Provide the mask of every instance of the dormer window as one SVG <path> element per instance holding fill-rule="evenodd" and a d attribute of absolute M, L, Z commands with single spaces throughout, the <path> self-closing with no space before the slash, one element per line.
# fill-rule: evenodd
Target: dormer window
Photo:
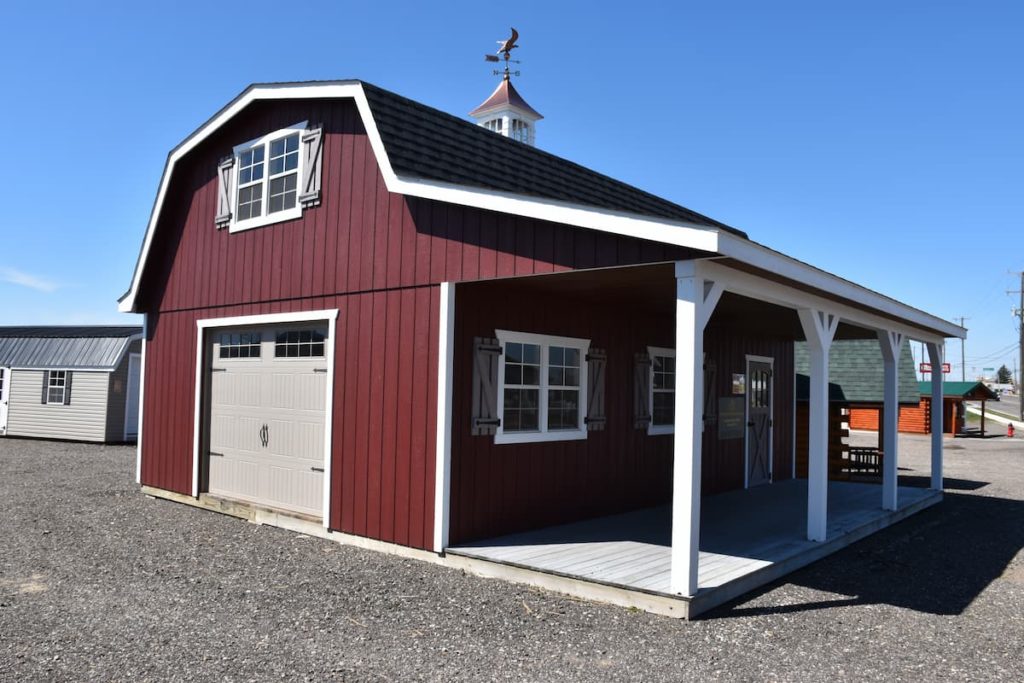
<path fill-rule="evenodd" d="M 254 228 L 300 217 L 304 209 L 319 204 L 322 138 L 322 128 L 309 128 L 305 121 L 234 147 L 232 156 L 223 160 L 219 167 L 219 199 L 216 223 L 218 227 L 228 227 L 231 232 Z"/>

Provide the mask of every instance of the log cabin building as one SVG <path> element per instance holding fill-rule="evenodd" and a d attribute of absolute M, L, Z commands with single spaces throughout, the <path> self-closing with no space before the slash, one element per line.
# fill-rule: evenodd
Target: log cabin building
<path fill-rule="evenodd" d="M 909 337 L 927 343 L 934 363 L 942 363 L 944 339 L 965 337 L 963 328 L 768 248 L 730 226 L 534 147 L 537 113 L 504 80 L 472 123 L 359 80 L 252 85 L 170 152 L 122 311 L 144 314 L 143 387 L 137 478 L 146 493 L 352 543 L 606 601 L 688 618 L 942 499 L 942 440 L 933 441 L 931 490 L 898 487 L 895 444 L 880 487 L 827 481 L 829 351 L 834 339 L 868 339 L 881 347 L 887 421 L 895 417 L 898 350 Z M 808 472 L 795 472 L 795 341 L 808 342 Z"/>

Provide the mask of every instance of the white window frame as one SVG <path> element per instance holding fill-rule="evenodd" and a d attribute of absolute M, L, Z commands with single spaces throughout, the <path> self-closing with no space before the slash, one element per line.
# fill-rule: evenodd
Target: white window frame
<path fill-rule="evenodd" d="M 67 394 L 67 377 L 68 371 L 64 370 L 50 370 L 45 375 L 47 383 L 46 392 L 46 405 L 64 405 Z M 60 388 L 61 392 L 59 401 L 51 400 L 51 390 Z M 53 384 L 53 381 L 59 372 L 61 381 L 59 386 Z"/>
<path fill-rule="evenodd" d="M 654 360 L 655 356 L 675 358 L 675 349 L 672 349 L 660 347 L 648 346 L 648 354 L 651 360 L 649 374 L 648 411 L 650 416 L 650 420 L 647 431 L 648 435 L 655 435 L 674 434 L 674 419 L 671 423 L 662 425 L 655 425 L 654 420 L 654 395 L 656 391 L 660 393 L 671 393 L 675 396 L 676 390 L 656 390 L 654 384 L 655 365 Z M 675 400 L 673 404 L 675 407 Z"/>
<path fill-rule="evenodd" d="M 234 147 L 233 187 L 231 201 L 232 216 L 228 232 L 237 232 L 295 219 L 301 217 L 303 210 L 302 202 L 298 198 L 302 193 L 303 166 L 305 162 L 302 135 L 308 126 L 308 121 L 303 121 L 241 144 Z M 270 196 L 270 182 L 272 178 L 270 171 L 270 143 L 297 133 L 299 136 L 298 163 L 294 172 L 296 176 L 296 203 L 295 207 L 268 215 Z M 242 154 L 258 146 L 265 146 L 263 163 L 264 168 L 262 181 L 261 216 L 238 221 L 238 211 Z"/>
<path fill-rule="evenodd" d="M 496 330 L 496 336 L 500 343 L 502 352 L 499 358 L 497 393 L 497 414 L 502 421 L 495 432 L 494 444 L 530 443 L 587 439 L 588 431 L 585 422 L 588 393 L 588 362 L 586 358 L 591 340 L 502 330 Z M 505 433 L 503 424 L 504 412 L 505 369 L 505 346 L 509 343 L 522 343 L 541 345 L 541 356 L 540 381 L 538 402 L 539 414 L 537 431 L 517 431 Z M 561 430 L 548 430 L 548 354 L 547 349 L 551 346 L 576 348 L 580 354 L 580 373 L 577 429 Z"/>

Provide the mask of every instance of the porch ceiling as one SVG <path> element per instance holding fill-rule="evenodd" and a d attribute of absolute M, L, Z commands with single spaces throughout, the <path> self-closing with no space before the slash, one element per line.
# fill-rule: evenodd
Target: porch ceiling
<path fill-rule="evenodd" d="M 672 262 L 650 265 L 565 272 L 462 284 L 482 289 L 492 288 L 538 298 L 553 294 L 585 303 L 624 306 L 661 316 L 671 317 L 675 316 L 675 271 Z M 709 322 L 709 328 L 739 333 L 779 337 L 802 341 L 804 336 L 796 310 L 726 291 L 722 296 Z M 877 339 L 875 331 L 840 322 L 835 339 Z"/>

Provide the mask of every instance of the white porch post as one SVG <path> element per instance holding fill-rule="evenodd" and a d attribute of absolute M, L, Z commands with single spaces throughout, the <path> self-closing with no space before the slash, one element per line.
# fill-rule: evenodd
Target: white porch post
<path fill-rule="evenodd" d="M 930 488 L 939 491 L 943 491 L 943 453 L 944 415 L 943 378 L 942 365 L 944 361 L 944 345 L 940 343 L 927 343 L 930 361 L 932 365 L 931 400 L 930 410 L 931 414 L 931 481 Z"/>
<path fill-rule="evenodd" d="M 824 542 L 827 537 L 828 451 L 829 421 L 829 352 L 839 321 L 838 316 L 823 311 L 811 309 L 800 309 L 798 313 L 807 342 L 810 357 L 809 378 L 808 500 L 807 535 L 810 541 Z"/>
<path fill-rule="evenodd" d="M 879 331 L 878 336 L 883 358 L 884 372 L 884 407 L 883 411 L 884 421 L 883 468 L 882 509 L 894 511 L 898 509 L 898 418 L 899 414 L 898 393 L 898 367 L 903 338 L 901 333 L 889 331 Z"/>
<path fill-rule="evenodd" d="M 671 568 L 670 588 L 673 593 L 689 596 L 696 595 L 698 588 L 699 544 L 701 499 L 701 468 L 703 413 L 703 331 L 722 293 L 722 286 L 701 277 L 699 261 L 676 262 L 676 385 L 675 398 Z"/>

